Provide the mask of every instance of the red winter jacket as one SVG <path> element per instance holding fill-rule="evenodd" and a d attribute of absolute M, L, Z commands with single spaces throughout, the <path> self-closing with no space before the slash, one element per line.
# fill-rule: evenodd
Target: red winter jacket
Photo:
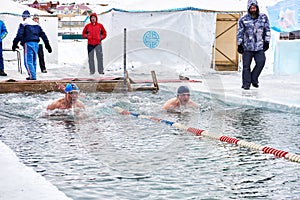
<path fill-rule="evenodd" d="M 91 16 L 95 16 L 96 18 L 96 23 L 92 23 L 92 22 L 86 25 L 83 30 L 82 34 L 83 38 L 87 38 L 88 40 L 88 44 L 93 45 L 97 45 L 101 43 L 101 41 L 105 39 L 107 35 L 106 31 L 103 25 L 99 23 L 98 22 L 98 18 L 96 13 L 92 13 L 90 16 L 91 19 Z M 100 36 L 101 34 L 101 38 L 100 40 Z"/>

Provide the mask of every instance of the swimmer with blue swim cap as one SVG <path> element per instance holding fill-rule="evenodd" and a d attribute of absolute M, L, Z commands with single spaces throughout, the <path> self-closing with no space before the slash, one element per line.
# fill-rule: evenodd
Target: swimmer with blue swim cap
<path fill-rule="evenodd" d="M 80 91 L 78 87 L 75 83 L 68 83 L 66 86 L 64 91 L 66 92 L 64 93 L 77 92 L 79 93 Z"/>
<path fill-rule="evenodd" d="M 63 91 L 64 91 L 65 95 L 64 97 L 54 100 L 52 103 L 47 106 L 47 110 L 53 110 L 57 109 L 64 110 L 73 108 L 80 109 L 85 109 L 84 103 L 79 100 L 78 99 L 80 91 L 78 86 L 74 83 L 69 83 L 65 86 L 64 90 L 61 86 L 58 87 Z"/>
<path fill-rule="evenodd" d="M 197 104 L 191 100 L 190 99 L 190 91 L 188 87 L 186 86 L 179 86 L 177 90 L 177 97 L 175 97 L 169 100 L 164 104 L 163 109 L 169 111 L 175 111 L 179 109 L 186 108 L 198 108 L 198 104 Z"/>

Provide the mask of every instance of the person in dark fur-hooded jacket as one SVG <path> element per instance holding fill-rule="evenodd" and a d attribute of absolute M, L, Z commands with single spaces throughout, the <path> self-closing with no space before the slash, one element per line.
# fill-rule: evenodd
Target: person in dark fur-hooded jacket
<path fill-rule="evenodd" d="M 95 72 L 94 55 L 96 51 L 96 54 L 98 65 L 98 70 L 99 74 L 104 74 L 103 63 L 102 41 L 103 40 L 105 39 L 107 35 L 106 31 L 104 27 L 101 23 L 98 23 L 98 18 L 96 13 L 92 13 L 90 16 L 90 23 L 85 26 L 82 33 L 83 38 L 87 38 L 88 40 L 88 47 L 87 45 L 88 53 L 88 60 L 89 64 L 90 74 L 94 74 Z"/>
<path fill-rule="evenodd" d="M 242 88 L 246 90 L 250 89 L 250 85 L 257 88 L 259 87 L 258 82 L 259 84 L 258 78 L 265 64 L 266 58 L 264 52 L 268 50 L 271 36 L 269 20 L 266 14 L 260 13 L 260 12 L 257 0 L 248 0 L 247 9 L 247 14 L 241 17 L 238 22 L 237 40 L 238 48 L 238 53 L 242 54 L 243 63 L 242 80 Z M 251 72 L 250 64 L 253 58 L 255 62 L 255 66 Z"/>

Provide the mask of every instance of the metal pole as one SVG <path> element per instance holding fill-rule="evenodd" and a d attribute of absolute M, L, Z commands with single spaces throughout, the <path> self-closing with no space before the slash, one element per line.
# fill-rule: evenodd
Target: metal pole
<path fill-rule="evenodd" d="M 123 60 L 124 62 L 124 89 L 126 86 L 126 28 L 124 28 L 124 53 L 123 51 L 124 55 L 123 59 L 125 60 Z"/>

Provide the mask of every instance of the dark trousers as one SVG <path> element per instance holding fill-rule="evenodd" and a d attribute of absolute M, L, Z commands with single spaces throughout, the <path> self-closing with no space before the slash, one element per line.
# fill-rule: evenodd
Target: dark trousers
<path fill-rule="evenodd" d="M 263 50 L 259 51 L 245 51 L 242 56 L 243 64 L 242 78 L 243 86 L 248 87 L 250 87 L 251 83 L 257 84 L 259 83 L 258 78 L 260 74 L 264 67 L 266 59 L 265 54 Z M 254 58 L 255 64 L 255 66 L 251 72 L 251 63 L 253 58 Z"/>
<path fill-rule="evenodd" d="M 3 54 L 2 50 L 3 52 L 2 46 L 2 42 L 0 42 L 0 70 L 4 70 L 4 65 Z"/>
<path fill-rule="evenodd" d="M 41 71 L 46 70 L 44 57 L 43 46 L 42 44 L 39 44 L 38 49 L 38 55 L 39 63 Z"/>
<path fill-rule="evenodd" d="M 101 44 L 97 45 L 92 45 L 88 44 L 88 58 L 90 73 L 93 74 L 95 73 L 95 67 L 94 56 L 96 51 L 97 62 L 98 70 L 99 75 L 100 74 L 103 74 L 103 59 L 102 46 Z"/>

